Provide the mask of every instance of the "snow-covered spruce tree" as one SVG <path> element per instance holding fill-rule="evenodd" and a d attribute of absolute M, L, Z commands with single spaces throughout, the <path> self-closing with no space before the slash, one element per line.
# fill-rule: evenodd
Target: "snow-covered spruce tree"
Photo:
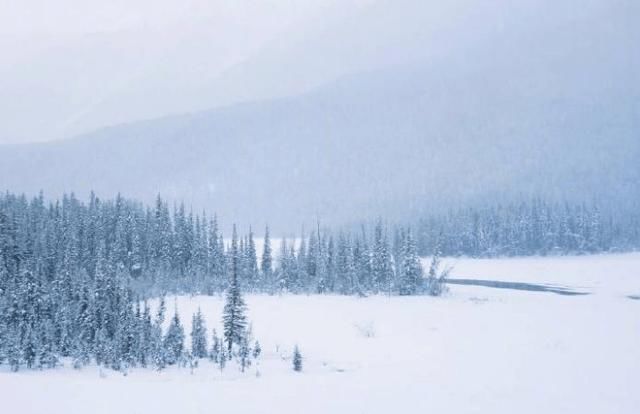
<path fill-rule="evenodd" d="M 339 294 L 351 294 L 351 280 L 354 275 L 355 271 L 352 258 L 350 241 L 345 236 L 343 232 L 339 232 L 336 249 L 335 264 L 335 288 Z"/>
<path fill-rule="evenodd" d="M 404 249 L 406 238 L 406 229 L 402 227 L 398 227 L 394 229 L 394 234 L 392 248 L 392 256 L 393 262 L 395 266 L 396 278 L 396 284 L 392 287 L 397 291 L 398 289 L 398 285 L 400 282 L 401 272 L 404 253 Z M 389 293 L 392 292 L 390 288 Z"/>
<path fill-rule="evenodd" d="M 185 339 L 184 329 L 181 323 L 177 310 L 176 311 L 164 338 L 163 344 L 165 360 L 168 365 L 172 365 L 180 362 L 184 351 L 184 337 Z"/>
<path fill-rule="evenodd" d="M 222 350 L 221 342 L 219 336 L 218 338 L 217 333 L 215 329 L 213 330 L 212 339 L 212 346 L 209 355 L 210 360 L 214 362 L 218 362 L 220 354 Z"/>
<path fill-rule="evenodd" d="M 272 287 L 273 281 L 273 264 L 272 251 L 269 231 L 269 227 L 266 225 L 265 232 L 263 250 L 261 261 L 261 267 L 260 265 L 262 287 L 268 289 Z"/>
<path fill-rule="evenodd" d="M 336 262 L 335 283 L 336 289 L 339 293 L 349 295 L 360 293 L 360 282 L 358 278 L 357 265 L 355 255 L 355 250 L 353 246 L 353 241 L 348 237 L 340 234 L 336 251 Z"/>
<path fill-rule="evenodd" d="M 401 295 L 413 295 L 418 293 L 422 287 L 423 277 L 423 270 L 412 235 L 411 231 L 407 230 L 402 251 L 402 258 L 399 281 L 398 292 Z"/>
<path fill-rule="evenodd" d="M 224 348 L 222 346 L 218 357 L 218 365 L 221 372 L 223 371 L 226 366 L 226 363 L 228 359 L 227 353 Z"/>
<path fill-rule="evenodd" d="M 248 275 L 247 268 L 247 257 L 246 255 L 247 251 L 245 247 L 246 245 L 246 237 L 239 237 L 239 247 L 238 251 L 239 255 L 239 263 L 238 278 L 241 289 L 245 290 L 249 289 Z"/>
<path fill-rule="evenodd" d="M 258 359 L 262 352 L 262 349 L 260 344 L 258 340 L 256 340 L 254 345 L 252 355 L 254 359 Z"/>
<path fill-rule="evenodd" d="M 374 231 L 373 250 L 371 260 L 371 267 L 372 287 L 374 292 L 383 292 L 390 293 L 393 279 L 393 269 L 389 244 L 383 227 L 382 220 L 377 221 Z"/>
<path fill-rule="evenodd" d="M 325 238 L 327 238 L 326 249 L 323 249 L 324 253 L 323 262 L 324 260 L 324 277 L 326 291 L 335 292 L 336 286 L 336 250 L 333 235 L 329 235 Z"/>
<path fill-rule="evenodd" d="M 126 374 L 129 368 L 136 365 L 136 356 L 139 345 L 137 331 L 138 327 L 136 313 L 132 310 L 131 301 L 128 292 L 120 295 L 129 306 L 122 306 L 119 311 L 119 322 L 115 337 L 115 343 L 118 350 L 117 359 L 115 366 Z"/>
<path fill-rule="evenodd" d="M 156 367 L 156 368 L 160 370 L 166 367 L 167 363 L 167 359 L 164 344 L 163 331 L 162 327 L 165 317 L 166 308 L 165 307 L 164 296 L 161 298 L 159 308 L 156 314 L 155 320 L 153 323 L 151 331 L 151 338 L 149 346 L 152 350 L 150 359 Z"/>
<path fill-rule="evenodd" d="M 144 309 L 140 318 L 138 332 L 140 345 L 138 351 L 138 363 L 143 367 L 147 367 L 153 362 L 152 357 L 155 350 L 154 343 L 153 325 L 152 321 L 150 308 L 147 302 L 145 300 L 143 307 Z"/>
<path fill-rule="evenodd" d="M 215 215 L 209 226 L 209 232 L 208 267 L 209 280 L 207 286 L 207 293 L 212 294 L 217 291 L 223 290 L 223 285 L 225 282 L 225 274 L 226 270 L 224 252 L 224 244 L 222 235 L 219 234 L 218 227 L 217 218 Z"/>
<path fill-rule="evenodd" d="M 56 355 L 54 331 L 55 327 L 53 321 L 45 321 L 43 327 L 42 336 L 40 340 L 40 346 L 38 352 L 38 367 L 51 369 L 56 367 L 58 363 L 58 356 Z"/>
<path fill-rule="evenodd" d="M 300 292 L 306 291 L 309 289 L 310 281 L 307 272 L 307 249 L 305 235 L 303 228 L 301 235 L 301 239 L 297 249 L 297 254 L 295 263 L 295 267 L 297 275 L 296 279 L 297 281 L 297 291 Z M 295 251 L 296 250 L 294 246 L 290 247 Z"/>
<path fill-rule="evenodd" d="M 446 269 L 440 272 L 440 244 L 437 242 L 427 276 L 426 288 L 427 293 L 432 296 L 441 296 L 446 290 L 446 279 L 449 273 L 449 269 Z"/>
<path fill-rule="evenodd" d="M 160 300 L 158 308 L 156 312 L 156 318 L 155 323 L 161 327 L 164 322 L 166 314 L 166 299 L 164 295 L 160 296 Z"/>
<path fill-rule="evenodd" d="M 286 238 L 282 238 L 281 242 L 280 251 L 277 268 L 275 272 L 275 292 L 285 292 L 290 289 L 292 283 L 290 250 L 288 248 Z"/>
<path fill-rule="evenodd" d="M 440 262 L 440 254 L 439 247 L 436 245 L 428 271 L 426 285 L 427 293 L 433 296 L 439 296 L 438 292 L 437 281 L 437 275 Z"/>
<path fill-rule="evenodd" d="M 250 347 L 248 343 L 247 337 L 244 337 L 239 347 L 238 352 L 238 361 L 240 366 L 241 372 L 244 372 L 245 370 L 251 363 L 250 359 L 251 355 L 251 351 Z"/>
<path fill-rule="evenodd" d="M 326 232 L 321 235 L 320 224 L 318 221 L 317 230 L 311 234 L 310 238 L 309 249 L 307 255 L 307 272 L 309 279 L 310 285 L 315 285 L 315 293 L 325 293 L 331 289 L 329 280 L 331 267 L 330 260 L 329 249 L 326 245 L 326 241 L 327 237 Z"/>
<path fill-rule="evenodd" d="M 319 261 L 319 241 L 315 234 L 315 232 L 311 232 L 309 239 L 308 248 L 306 254 L 306 260 L 304 265 L 305 269 L 305 274 L 307 278 L 307 283 L 306 287 L 308 292 L 313 292 L 317 286 Z"/>
<path fill-rule="evenodd" d="M 192 321 L 191 342 L 191 353 L 194 358 L 206 358 L 208 355 L 207 331 L 204 319 L 201 311 L 199 307 L 197 313 L 193 315 Z"/>
<path fill-rule="evenodd" d="M 258 268 L 257 255 L 255 243 L 252 230 L 250 228 L 245 245 L 245 255 L 244 253 L 246 280 L 249 291 L 253 291 L 258 290 L 261 284 L 260 279 L 260 272 Z"/>
<path fill-rule="evenodd" d="M 298 267 L 298 262 L 296 258 L 295 244 L 293 241 L 289 247 L 289 251 L 287 257 L 287 274 L 286 278 L 287 282 L 287 291 L 294 293 L 300 293 L 302 289 L 302 282 L 300 279 L 300 273 Z"/>
<path fill-rule="evenodd" d="M 354 286 L 354 293 L 362 297 L 366 296 L 366 293 L 373 291 L 371 276 L 372 272 L 371 253 L 364 233 L 362 238 L 356 240 L 353 249 L 353 258 L 356 276 Z"/>
<path fill-rule="evenodd" d="M 229 354 L 231 356 L 234 344 L 240 346 L 246 336 L 247 323 L 245 313 L 247 309 L 241 294 L 238 277 L 239 265 L 239 256 L 237 234 L 235 224 L 233 230 L 230 255 L 231 267 L 231 276 L 226 296 L 226 301 L 223 312 L 224 340 Z"/>
<path fill-rule="evenodd" d="M 292 364 L 293 370 L 297 372 L 301 372 L 303 368 L 303 359 L 300 351 L 298 346 L 297 345 L 294 347 L 294 351 L 292 360 Z"/>

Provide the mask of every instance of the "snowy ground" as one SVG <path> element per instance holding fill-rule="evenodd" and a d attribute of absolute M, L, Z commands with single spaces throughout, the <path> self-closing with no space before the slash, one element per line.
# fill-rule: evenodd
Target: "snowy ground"
<path fill-rule="evenodd" d="M 358 298 L 331 296 L 251 296 L 247 298 L 255 336 L 262 342 L 264 353 L 257 378 L 255 366 L 243 375 L 230 365 L 223 374 L 208 362 L 196 370 L 172 368 L 160 373 L 148 370 L 135 370 L 126 377 L 116 372 L 87 368 L 77 372 L 68 367 L 46 372 L 0 373 L 0 399 L 4 412 L 37 413 L 275 413 L 386 413 L 395 412 L 426 413 L 640 413 L 640 301 L 628 297 L 640 294 L 640 254 L 577 257 L 475 260 L 451 259 L 454 277 L 557 284 L 591 293 L 583 296 L 563 296 L 551 293 L 519 291 L 473 286 L 452 285 L 449 295 L 443 298 L 415 297 L 382 297 Z M 210 326 L 219 324 L 223 300 L 209 297 L 178 297 L 175 301 L 187 326 L 192 312 L 200 305 Z M 291 371 L 289 358 L 293 344 L 298 343 L 305 358 L 303 374 Z M 174 300 L 169 299 L 167 308 L 172 313 Z"/>

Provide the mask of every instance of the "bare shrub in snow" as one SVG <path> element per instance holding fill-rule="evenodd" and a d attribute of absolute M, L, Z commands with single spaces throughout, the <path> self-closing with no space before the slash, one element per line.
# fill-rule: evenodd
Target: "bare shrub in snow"
<path fill-rule="evenodd" d="M 453 268 L 449 266 L 440 271 L 441 262 L 440 257 L 440 248 L 437 246 L 429 268 L 426 284 L 426 293 L 432 296 L 440 296 L 447 292 L 448 288 L 446 285 L 446 280 Z"/>

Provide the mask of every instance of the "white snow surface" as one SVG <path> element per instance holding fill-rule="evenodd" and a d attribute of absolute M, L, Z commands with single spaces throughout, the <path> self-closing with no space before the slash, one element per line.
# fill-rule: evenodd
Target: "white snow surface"
<path fill-rule="evenodd" d="M 280 296 L 250 295 L 246 297 L 255 337 L 260 340 L 264 352 L 258 367 L 252 366 L 244 375 L 232 364 L 223 371 L 205 361 L 192 374 L 189 369 L 172 367 L 160 373 L 149 369 L 134 369 L 127 375 L 90 366 L 78 371 L 67 366 L 50 371 L 0 372 L 0 400 L 5 413 L 326 413 L 600 413 L 638 413 L 640 408 L 640 303 L 627 296 L 640 294 L 640 253 L 627 254 L 572 257 L 494 259 L 445 259 L 455 267 L 451 277 L 556 284 L 591 293 L 583 296 L 564 296 L 551 293 L 452 285 L 446 297 L 400 297 Z M 189 333 L 191 316 L 200 306 L 210 328 L 220 329 L 223 297 L 170 297 L 167 302 L 169 318 L 176 304 Z M 290 358 L 293 345 L 298 344 L 305 360 L 303 373 L 292 372 Z"/>

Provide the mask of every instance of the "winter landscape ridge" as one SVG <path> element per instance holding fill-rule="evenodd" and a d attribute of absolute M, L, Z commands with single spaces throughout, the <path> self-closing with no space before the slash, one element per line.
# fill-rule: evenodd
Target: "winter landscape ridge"
<path fill-rule="evenodd" d="M 326 0 L 347 17 L 330 18 L 321 13 L 316 18 L 298 21 L 305 28 L 282 34 L 222 73 L 202 62 L 223 59 L 224 54 L 200 48 L 201 44 L 236 43 L 259 28 L 246 23 L 236 28 L 245 36 L 230 36 L 218 22 L 210 22 L 206 29 L 223 33 L 190 33 L 204 23 L 198 19 L 185 33 L 170 26 L 155 40 L 140 52 L 137 32 L 118 31 L 73 37 L 51 53 L 30 55 L 28 47 L 0 80 L 0 107 L 7 111 L 0 128 L 0 148 L 1 188 L 34 196 L 40 191 L 53 198 L 72 192 L 85 199 L 91 190 L 105 197 L 120 194 L 151 204 L 159 192 L 166 200 L 220 214 L 226 223 L 269 225 L 289 233 L 313 227 L 318 216 L 325 224 L 339 225 L 382 216 L 406 222 L 422 214 L 491 202 L 509 203 L 539 195 L 558 202 L 588 203 L 595 199 L 620 211 L 637 211 L 640 197 L 640 143 L 639 139 L 640 55 L 634 41 L 640 34 L 634 18 L 640 11 L 635 0 L 496 0 L 489 2 L 474 0 Z M 206 2 L 214 15 L 224 15 L 225 7 L 257 7 L 256 2 Z M 313 16 L 319 0 L 269 0 L 262 7 L 306 4 Z M 139 10 L 131 4 L 129 13 L 160 13 L 162 9 Z M 68 131 L 59 140 L 47 140 L 62 129 Z M 25 130 L 31 133 L 17 143 L 11 140 Z M 244 9 L 244 19 L 257 16 Z M 186 99 L 193 92 L 204 99 Z"/>
<path fill-rule="evenodd" d="M 640 23 L 639 0 L 0 0 L 0 414 L 269 413 L 640 414 Z"/>
<path fill-rule="evenodd" d="M 604 413 L 636 413 L 640 400 L 637 389 L 640 366 L 640 301 L 629 298 L 640 293 L 640 253 L 582 256 L 491 259 L 448 258 L 443 261 L 454 266 L 452 277 L 553 284 L 588 293 L 582 297 L 451 284 L 448 295 L 438 298 L 420 296 L 404 297 L 378 295 L 365 298 L 317 295 L 249 295 L 247 299 L 254 335 L 262 341 L 263 359 L 244 373 L 229 366 L 222 374 L 216 365 L 205 361 L 196 369 L 172 367 L 159 373 L 148 369 L 133 369 L 127 374 L 89 366 L 76 371 L 68 365 L 43 372 L 35 371 L 7 372 L 6 367 L 0 374 L 0 386 L 5 406 L 18 407 L 21 413 L 115 413 L 164 412 L 202 413 L 230 410 L 237 413 L 304 412 L 316 413 L 339 412 L 385 413 L 403 407 L 403 412 L 494 413 Z M 189 316 L 201 307 L 210 329 L 220 324 L 223 301 L 220 297 L 182 296 L 166 299 L 170 314 L 176 305 L 189 331 Z M 290 364 L 291 350 L 296 343 L 303 350 L 305 369 L 301 374 L 291 373 Z"/>

